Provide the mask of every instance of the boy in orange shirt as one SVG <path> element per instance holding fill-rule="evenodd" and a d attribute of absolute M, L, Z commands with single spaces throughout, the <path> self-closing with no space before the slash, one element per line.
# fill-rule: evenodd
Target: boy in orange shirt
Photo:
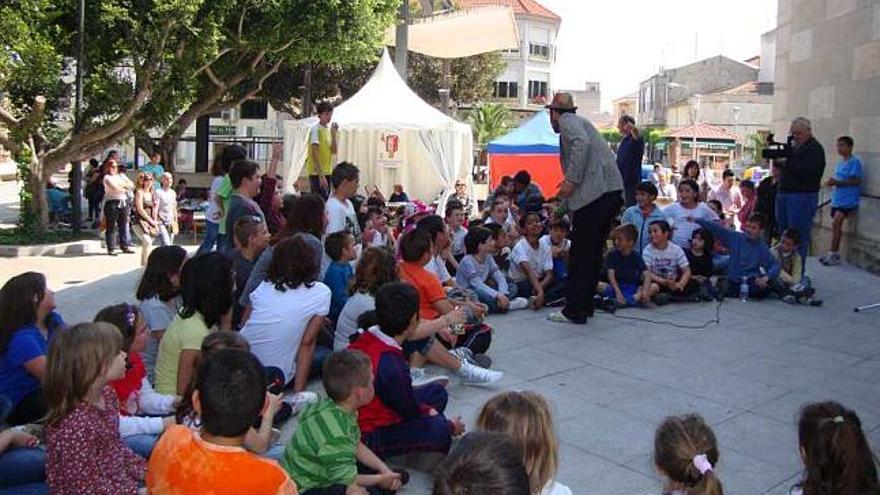
<path fill-rule="evenodd" d="M 178 425 L 169 427 L 155 446 L 148 465 L 147 486 L 148 492 L 155 495 L 170 495 L 200 493 L 211 493 L 217 495 L 252 493 L 286 495 L 297 495 L 297 487 L 277 462 L 259 457 L 245 450 L 243 444 L 248 430 L 265 409 L 268 403 L 263 367 L 253 355 L 243 350 L 227 349 L 210 354 L 200 366 L 192 399 L 193 407 L 201 420 L 201 432 L 195 432 L 186 426 Z"/>

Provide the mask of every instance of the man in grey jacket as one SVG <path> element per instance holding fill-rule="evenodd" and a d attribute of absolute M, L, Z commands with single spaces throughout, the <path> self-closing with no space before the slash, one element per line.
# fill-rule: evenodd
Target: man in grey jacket
<path fill-rule="evenodd" d="M 604 248 L 613 220 L 618 213 L 623 202 L 623 182 L 614 155 L 601 135 L 589 121 L 576 115 L 572 97 L 569 93 L 557 93 L 549 106 L 551 123 L 555 132 L 560 133 L 560 158 L 564 179 L 559 186 L 557 196 L 564 199 L 572 222 L 569 274 L 566 305 L 562 311 L 552 313 L 547 317 L 552 321 L 585 324 L 588 317 L 593 316 L 594 306 L 593 300 L 602 265 Z"/>

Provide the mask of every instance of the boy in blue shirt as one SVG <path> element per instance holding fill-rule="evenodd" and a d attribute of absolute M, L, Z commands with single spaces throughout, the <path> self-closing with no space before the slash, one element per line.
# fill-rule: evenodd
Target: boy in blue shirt
<path fill-rule="evenodd" d="M 647 269 L 641 255 L 633 250 L 638 236 L 638 231 L 634 225 L 620 225 L 612 232 L 611 236 L 614 241 L 615 249 L 609 252 L 605 259 L 605 266 L 609 283 L 599 282 L 596 293 L 603 296 L 603 306 L 608 310 L 613 310 L 619 307 L 634 306 L 650 300 L 650 295 L 646 294 L 641 290 L 644 273 Z"/>
<path fill-rule="evenodd" d="M 642 256 L 644 249 L 651 241 L 649 233 L 649 225 L 655 221 L 661 220 L 669 222 L 667 216 L 655 203 L 658 193 L 657 187 L 652 183 L 648 181 L 644 181 L 636 185 L 635 190 L 635 198 L 636 204 L 627 208 L 624 212 L 621 219 L 621 223 L 625 225 L 634 225 L 638 236 L 638 241 L 636 245 L 636 250 L 639 256 Z"/>
<path fill-rule="evenodd" d="M 772 291 L 773 285 L 770 281 L 775 281 L 779 277 L 780 266 L 763 240 L 763 233 L 767 221 L 765 216 L 759 213 L 753 213 L 743 227 L 743 231 L 739 232 L 726 228 L 718 222 L 701 219 L 694 220 L 701 227 L 708 230 L 729 249 L 730 257 L 728 268 L 729 287 L 728 296 L 734 297 L 738 294 L 740 287 L 740 281 L 745 278 L 749 287 L 749 297 L 758 299 L 767 297 Z"/>
<path fill-rule="evenodd" d="M 825 186 L 834 188 L 831 201 L 832 231 L 831 247 L 827 255 L 818 260 L 824 265 L 833 266 L 840 264 L 841 260 L 839 250 L 844 222 L 858 210 L 860 195 L 860 186 L 862 178 L 862 164 L 859 157 L 852 154 L 854 142 L 850 136 L 843 136 L 837 139 L 837 150 L 842 159 L 837 165 L 834 175 L 826 181 Z"/>
<path fill-rule="evenodd" d="M 325 240 L 325 251 L 332 261 L 326 270 L 323 282 L 331 291 L 331 303 L 328 318 L 332 321 L 334 326 L 342 309 L 347 301 L 349 284 L 353 274 L 351 263 L 356 257 L 356 249 L 354 236 L 345 231 L 340 231 L 328 235 Z"/>

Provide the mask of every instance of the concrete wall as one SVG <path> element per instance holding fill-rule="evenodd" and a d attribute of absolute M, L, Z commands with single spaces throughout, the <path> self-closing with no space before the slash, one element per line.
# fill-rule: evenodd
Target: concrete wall
<path fill-rule="evenodd" d="M 708 95 L 701 99 L 699 110 L 699 122 L 712 125 L 740 135 L 744 138 L 750 134 L 771 129 L 773 122 L 773 107 L 772 96 L 764 96 Z M 692 125 L 693 113 L 692 99 L 689 99 L 674 105 L 670 106 L 668 113 L 668 128 L 673 130 Z M 737 120 L 735 108 L 739 107 L 739 115 Z"/>
<path fill-rule="evenodd" d="M 642 107 L 639 112 L 639 121 L 648 126 L 666 126 L 666 99 L 668 93 L 668 103 L 674 103 L 695 94 L 705 95 L 757 80 L 758 68 L 721 56 L 716 56 L 691 64 L 662 72 L 641 83 L 639 96 Z M 667 83 L 674 83 L 687 87 L 672 87 L 667 89 Z"/>
<path fill-rule="evenodd" d="M 831 175 L 838 158 L 834 152 L 836 136 L 849 135 L 855 139 L 855 152 L 862 158 L 865 169 L 860 210 L 855 220 L 847 227 L 842 252 L 849 261 L 880 272 L 880 0 L 779 0 L 778 14 L 776 80 L 774 103 L 774 126 L 779 136 L 786 136 L 791 118 L 802 115 L 812 120 L 814 134 L 826 149 L 826 176 Z M 820 211 L 813 234 L 813 252 L 827 251 L 829 232 L 829 214 L 827 208 Z M 822 198 L 828 197 L 828 191 L 823 189 Z"/>

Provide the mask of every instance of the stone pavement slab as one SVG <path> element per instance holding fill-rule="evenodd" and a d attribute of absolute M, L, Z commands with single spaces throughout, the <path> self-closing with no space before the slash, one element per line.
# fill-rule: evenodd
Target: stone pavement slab
<path fill-rule="evenodd" d="M 542 393 L 553 404 L 561 447 L 559 481 L 570 486 L 576 494 L 623 495 L 658 492 L 661 485 L 651 460 L 654 428 L 666 415 L 697 411 L 711 424 L 719 441 L 721 456 L 718 471 L 727 493 L 749 495 L 783 495 L 796 482 L 800 469 L 797 453 L 796 419 L 799 406 L 810 401 L 836 399 L 859 412 L 875 452 L 880 446 L 880 311 L 852 313 L 853 306 L 880 301 L 880 278 L 851 267 L 824 268 L 811 259 L 808 269 L 825 304 L 822 308 L 793 307 L 778 301 L 750 302 L 727 300 L 719 308 L 713 303 L 672 305 L 654 310 L 627 309 L 615 315 L 599 314 L 583 327 L 546 322 L 546 312 L 527 311 L 489 317 L 496 331 L 490 354 L 506 378 L 491 388 L 464 387 L 454 381 L 450 389 L 449 416 L 461 415 L 470 426 L 483 403 L 500 390 L 529 389 Z M 128 267 L 111 276 L 62 289 L 56 296 L 61 313 L 69 323 L 91 318 L 100 305 L 132 299 L 140 269 Z M 430 476 L 414 471 L 412 483 L 401 494 L 429 494 Z M 698 326 L 718 316 L 721 322 L 698 329 L 675 328 L 667 323 Z M 86 260 L 94 270 L 101 271 L 104 257 Z M 294 432 L 295 420 L 284 427 L 284 439 Z M 73 271 L 78 260 L 69 260 Z M 309 387 L 320 391 L 318 382 Z"/>

